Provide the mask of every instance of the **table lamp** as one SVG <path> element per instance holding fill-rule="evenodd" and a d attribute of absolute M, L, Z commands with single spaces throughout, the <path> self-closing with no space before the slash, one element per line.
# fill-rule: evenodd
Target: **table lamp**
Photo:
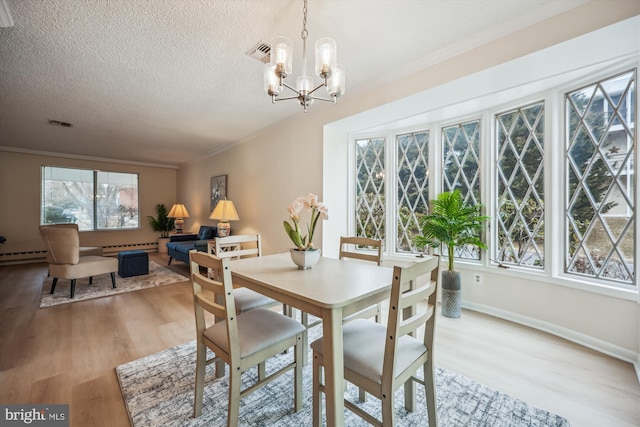
<path fill-rule="evenodd" d="M 239 220 L 237 212 L 232 201 L 224 199 L 219 201 L 215 207 L 210 217 L 210 219 L 218 220 L 217 229 L 217 233 L 218 237 L 225 237 L 230 235 L 230 226 L 229 221 L 234 221 Z"/>
<path fill-rule="evenodd" d="M 175 228 L 177 233 L 182 233 L 184 224 L 183 218 L 188 218 L 189 214 L 186 208 L 183 204 L 174 204 L 171 209 L 167 216 L 171 218 L 175 218 L 174 223 Z"/>

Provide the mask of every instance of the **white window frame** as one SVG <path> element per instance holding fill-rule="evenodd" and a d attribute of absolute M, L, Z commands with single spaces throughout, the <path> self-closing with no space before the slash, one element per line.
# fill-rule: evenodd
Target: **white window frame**
<path fill-rule="evenodd" d="M 462 123 L 479 118 L 481 128 L 480 173 L 480 198 L 492 220 L 486 223 L 484 235 L 490 247 L 489 252 L 482 250 L 480 260 L 456 258 L 456 263 L 503 274 L 521 277 L 524 273 L 536 280 L 621 298 L 635 300 L 640 292 L 636 272 L 634 285 L 615 284 L 594 278 L 580 278 L 564 272 L 564 243 L 562 239 L 552 239 L 547 236 L 563 235 L 566 224 L 563 210 L 565 193 L 565 185 L 560 191 L 552 184 L 559 178 L 564 181 L 564 147 L 565 123 L 564 94 L 581 86 L 610 77 L 636 67 L 640 75 L 640 56 L 634 55 L 625 60 L 610 64 L 601 64 L 556 76 L 547 84 L 540 84 L 538 89 L 522 96 L 516 96 L 506 102 L 497 103 L 482 111 L 464 111 L 466 107 L 460 108 L 461 114 L 454 114 L 420 122 L 420 118 L 412 118 L 413 126 L 396 126 L 392 123 L 376 130 L 349 134 L 350 148 L 349 166 L 353 169 L 355 164 L 355 152 L 353 145 L 356 139 L 385 137 L 387 146 L 385 155 L 387 220 L 385 239 L 385 256 L 404 260 L 411 255 L 395 252 L 396 225 L 391 226 L 387 223 L 397 212 L 395 186 L 388 178 L 397 174 L 395 162 L 395 136 L 411 132 L 430 131 L 429 158 L 430 183 L 429 188 L 430 199 L 435 198 L 442 190 L 442 147 L 441 134 L 442 128 L 458 123 Z M 496 186 L 497 174 L 496 170 L 495 117 L 499 113 L 536 102 L 544 102 L 545 108 L 544 184 L 545 194 L 545 264 L 543 269 L 532 269 L 525 266 L 511 266 L 507 269 L 499 268 L 499 264 L 494 261 L 496 244 L 495 219 L 496 198 L 493 193 Z M 349 211 L 353 213 L 355 196 L 355 171 L 349 170 Z M 640 235 L 640 221 L 638 217 L 638 197 L 636 197 L 636 214 L 635 235 L 637 240 Z M 639 121 L 638 85 L 636 81 L 636 133 Z M 637 273 L 640 257 L 638 247 L 635 248 L 634 269 Z M 638 154 L 640 141 L 636 141 L 634 164 L 638 165 Z M 634 188 L 638 191 L 638 174 L 634 173 Z M 349 230 L 354 231 L 353 219 L 350 218 Z M 517 87 L 512 93 L 519 93 Z"/>

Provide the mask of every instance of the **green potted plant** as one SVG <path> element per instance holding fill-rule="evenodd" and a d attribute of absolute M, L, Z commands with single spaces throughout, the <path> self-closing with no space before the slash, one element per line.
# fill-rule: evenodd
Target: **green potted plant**
<path fill-rule="evenodd" d="M 459 318 L 461 313 L 460 304 L 460 273 L 454 270 L 455 249 L 457 246 L 472 245 L 486 249 L 487 247 L 480 238 L 483 222 L 490 218 L 481 214 L 483 205 L 471 205 L 465 202 L 463 195 L 458 189 L 452 192 L 442 192 L 437 199 L 431 201 L 431 213 L 422 218 L 420 226 L 421 234 L 415 237 L 414 241 L 419 248 L 427 246 L 436 247 L 446 245 L 448 260 L 448 269 L 442 272 L 442 312 L 445 317 Z"/>
<path fill-rule="evenodd" d="M 169 241 L 169 233 L 173 227 L 173 223 L 172 219 L 168 217 L 166 206 L 163 204 L 157 204 L 155 207 L 157 217 L 147 216 L 149 223 L 153 230 L 160 233 L 160 237 L 158 240 L 158 253 L 167 253 L 166 243 Z"/>

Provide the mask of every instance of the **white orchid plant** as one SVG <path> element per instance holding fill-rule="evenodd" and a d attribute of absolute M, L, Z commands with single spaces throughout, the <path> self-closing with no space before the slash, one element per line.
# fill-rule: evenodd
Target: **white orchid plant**
<path fill-rule="evenodd" d="M 314 250 L 313 242 L 313 238 L 319 219 L 328 219 L 328 208 L 322 203 L 318 202 L 318 196 L 311 193 L 305 197 L 297 197 L 288 208 L 291 223 L 284 221 L 284 227 L 287 234 L 296 247 L 296 249 L 301 251 Z M 311 211 L 311 216 L 310 221 L 307 225 L 307 235 L 302 237 L 299 224 L 302 214 L 306 211 Z"/>

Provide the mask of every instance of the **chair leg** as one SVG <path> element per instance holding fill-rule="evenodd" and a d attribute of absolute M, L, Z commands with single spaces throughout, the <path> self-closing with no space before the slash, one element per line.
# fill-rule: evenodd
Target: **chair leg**
<path fill-rule="evenodd" d="M 258 364 L 258 380 L 261 381 L 266 377 L 266 365 L 264 361 Z"/>
<path fill-rule="evenodd" d="M 56 286 L 57 284 L 58 278 L 53 278 L 52 286 L 51 289 L 50 294 L 53 294 Z"/>
<path fill-rule="evenodd" d="M 382 395 L 383 396 L 381 400 L 382 406 L 382 426 L 395 426 L 395 420 L 394 395 L 393 390 L 383 390 Z"/>
<path fill-rule="evenodd" d="M 170 256 L 169 258 L 168 265 L 171 265 L 171 262 L 173 258 Z"/>
<path fill-rule="evenodd" d="M 71 282 L 71 287 L 70 298 L 74 298 L 76 282 L 76 279 L 72 279 Z"/>
<path fill-rule="evenodd" d="M 93 276 L 90 276 L 89 279 L 89 285 L 92 285 L 93 280 Z"/>
<path fill-rule="evenodd" d="M 302 336 L 298 334 L 296 341 L 294 360 L 296 364 L 294 378 L 295 383 L 294 388 L 295 399 L 294 402 L 294 411 L 299 412 L 303 407 L 303 365 L 302 361 L 304 354 L 302 347 Z"/>
<path fill-rule="evenodd" d="M 111 274 L 112 287 L 115 289 L 116 287 L 116 283 L 115 272 L 111 272 L 110 274 Z"/>
<path fill-rule="evenodd" d="M 203 404 L 203 395 L 206 361 L 206 346 L 199 342 L 197 345 L 195 386 L 194 405 L 194 418 L 201 416 Z"/>
<path fill-rule="evenodd" d="M 322 397 L 320 393 L 320 387 L 322 383 L 322 357 L 314 352 L 313 356 L 312 397 L 312 407 L 313 411 L 312 416 L 312 427 L 320 427 L 321 423 L 322 407 Z"/>
<path fill-rule="evenodd" d="M 229 397 L 228 416 L 227 427 L 237 427 L 239 422 L 239 407 L 241 388 L 241 374 L 239 366 L 230 366 L 229 385 Z"/>
<path fill-rule="evenodd" d="M 424 373 L 425 391 L 428 415 L 429 423 L 429 427 L 437 427 L 438 424 L 437 419 L 437 408 L 435 392 L 435 385 L 434 378 L 433 365 L 431 357 L 424 366 Z"/>
<path fill-rule="evenodd" d="M 404 395 L 405 405 L 404 403 L 405 409 L 409 412 L 415 412 L 415 382 L 410 378 L 405 382 L 404 387 Z"/>
<path fill-rule="evenodd" d="M 308 333 L 308 313 L 301 311 L 301 322 L 305 328 L 303 335 L 303 366 L 306 366 L 308 363 L 309 352 Z"/>

